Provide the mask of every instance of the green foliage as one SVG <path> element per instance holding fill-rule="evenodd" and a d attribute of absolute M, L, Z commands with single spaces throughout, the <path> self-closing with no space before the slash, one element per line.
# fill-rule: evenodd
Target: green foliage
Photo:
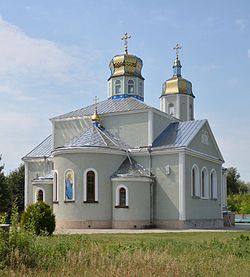
<path fill-rule="evenodd" d="M 46 237 L 35 237 L 26 232 L 20 231 L 16 240 L 11 242 L 11 246 L 7 255 L 7 267 L 4 272 L 12 272 L 11 276 L 75 276 L 179 276 L 237 276 L 240 271 L 240 276 L 249 276 L 250 264 L 250 240 L 248 232 L 234 233 L 226 232 L 214 233 L 210 232 L 206 233 L 193 233 L 129 234 L 103 234 L 81 235 L 61 235 Z"/>
<path fill-rule="evenodd" d="M 23 164 L 16 169 L 11 172 L 10 173 L 7 177 L 6 175 L 6 183 L 8 188 L 9 194 L 9 210 L 11 209 L 11 205 L 15 200 L 18 207 L 18 211 L 20 215 L 23 212 L 24 208 L 24 191 L 25 173 L 25 169 Z"/>
<path fill-rule="evenodd" d="M 3 165 L 0 165 L 0 212 L 7 212 L 8 210 L 9 198 L 9 194 L 6 182 L 6 178 L 3 171 L 4 167 Z M 0 163 L 1 161 L 1 154 L 0 156 Z"/>
<path fill-rule="evenodd" d="M 52 212 L 52 210 L 49 205 L 44 202 L 38 201 L 40 202 L 38 202 L 27 207 L 26 211 L 22 214 L 21 225 L 23 227 L 27 230 L 33 232 L 37 235 L 50 235 L 54 232 L 55 228 L 55 216 Z"/>
<path fill-rule="evenodd" d="M 245 193 L 246 194 L 232 194 L 228 196 L 227 202 L 229 210 L 236 213 L 243 214 L 250 214 L 250 195 Z"/>
<path fill-rule="evenodd" d="M 249 190 L 249 184 L 244 182 L 240 180 L 240 175 L 237 171 L 237 168 L 233 167 L 231 167 L 227 169 L 227 191 L 228 195 L 232 194 L 247 193 Z"/>

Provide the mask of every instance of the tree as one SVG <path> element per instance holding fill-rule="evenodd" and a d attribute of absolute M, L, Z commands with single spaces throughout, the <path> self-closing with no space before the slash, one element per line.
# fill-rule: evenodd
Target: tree
<path fill-rule="evenodd" d="M 235 167 L 229 167 L 227 171 L 227 191 L 228 195 L 231 194 L 237 194 L 239 191 L 238 186 L 239 188 L 239 183 L 240 175 Z"/>
<path fill-rule="evenodd" d="M 4 165 L 0 165 L 0 213 L 3 213 L 8 211 L 9 197 L 9 195 L 6 182 L 6 178 L 3 171 L 4 167 Z M 1 160 L 1 154 L 0 156 L 0 162 Z"/>
<path fill-rule="evenodd" d="M 55 228 L 55 216 L 52 211 L 51 207 L 47 204 L 44 202 L 40 201 L 36 203 L 28 206 L 26 210 L 22 215 L 21 226 L 28 230 L 33 232 L 37 235 L 50 235 L 54 232 Z"/>
<path fill-rule="evenodd" d="M 239 213 L 242 214 L 243 214 L 243 219 L 245 214 L 250 214 L 250 195 L 248 194 L 243 194 L 242 196 L 242 200 L 240 206 Z"/>
<path fill-rule="evenodd" d="M 10 173 L 6 178 L 6 183 L 8 188 L 9 194 L 9 210 L 11 210 L 11 206 L 15 200 L 18 208 L 19 215 L 20 214 L 23 212 L 24 208 L 24 191 L 25 173 L 24 166 L 22 163 L 19 167 L 11 172 Z"/>

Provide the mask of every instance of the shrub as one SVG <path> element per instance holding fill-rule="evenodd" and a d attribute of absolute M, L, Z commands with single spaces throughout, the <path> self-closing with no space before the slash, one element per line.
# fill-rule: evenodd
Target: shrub
<path fill-rule="evenodd" d="M 27 210 L 22 214 L 21 225 L 23 227 L 27 230 L 34 232 L 37 235 L 50 235 L 54 232 L 55 228 L 55 216 L 52 211 L 52 210 L 49 205 L 44 202 L 38 202 L 29 206 L 28 206 Z"/>

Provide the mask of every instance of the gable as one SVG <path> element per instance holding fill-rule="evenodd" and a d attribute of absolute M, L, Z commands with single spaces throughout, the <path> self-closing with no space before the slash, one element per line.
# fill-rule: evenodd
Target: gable
<path fill-rule="evenodd" d="M 224 161 L 221 153 L 212 132 L 210 127 L 207 121 L 205 121 L 205 122 L 201 128 L 200 127 L 198 131 L 196 134 L 188 144 L 187 147 L 193 150 L 219 159 L 223 161 Z"/>

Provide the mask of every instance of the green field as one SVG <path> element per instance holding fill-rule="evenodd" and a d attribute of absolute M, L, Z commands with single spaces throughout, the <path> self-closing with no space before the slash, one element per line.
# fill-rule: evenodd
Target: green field
<path fill-rule="evenodd" d="M 82 235 L 60 235 L 49 237 L 30 237 L 26 234 L 18 235 L 16 246 L 12 250 L 6 266 L 1 268 L 0 276 L 105 276 L 238 276 L 243 277 L 245 276 L 250 277 L 250 232 L 221 232 L 217 233 L 207 232 L 197 233 L 129 234 L 104 234 Z"/>

